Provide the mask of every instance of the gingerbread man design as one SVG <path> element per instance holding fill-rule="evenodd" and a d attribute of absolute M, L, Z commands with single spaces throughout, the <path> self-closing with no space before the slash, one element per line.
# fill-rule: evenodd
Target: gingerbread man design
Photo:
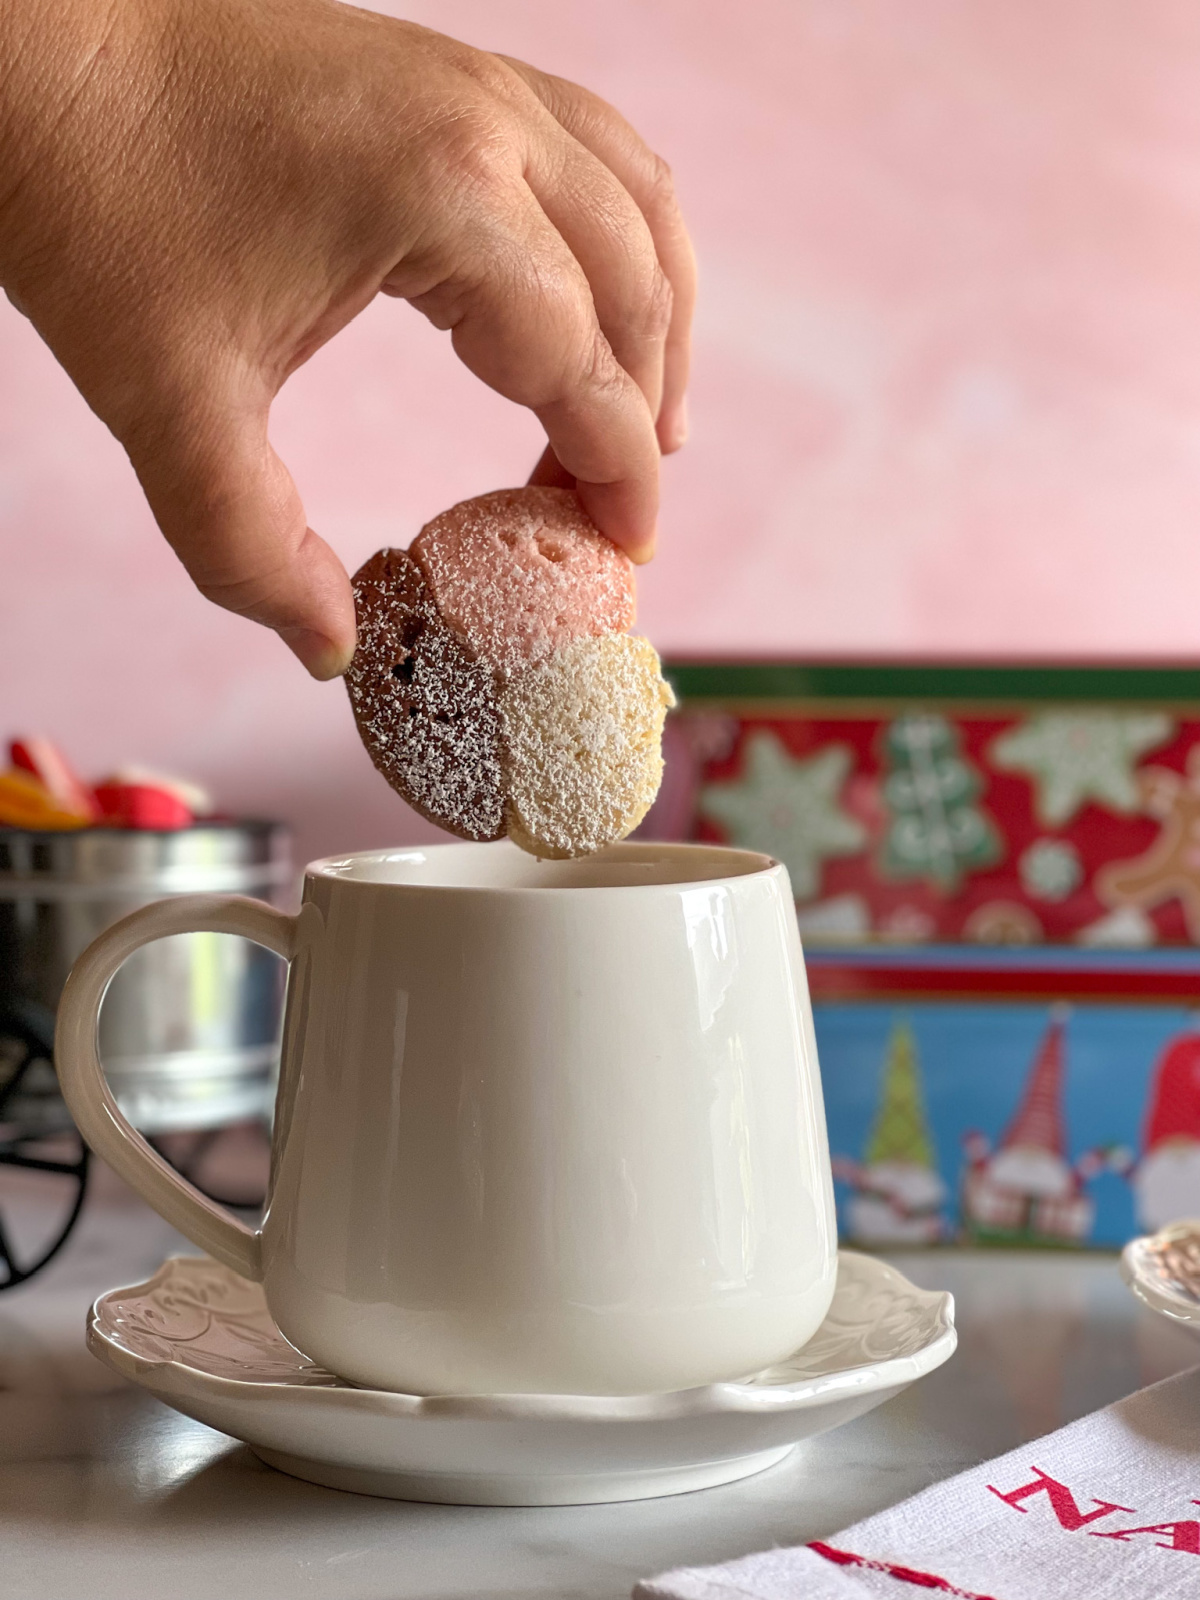
<path fill-rule="evenodd" d="M 1200 743 L 1188 750 L 1186 776 L 1162 767 L 1148 767 L 1137 774 L 1144 809 L 1163 823 L 1158 838 L 1141 856 L 1106 865 L 1095 878 L 1097 896 L 1108 906 L 1135 906 L 1146 912 L 1174 897 L 1180 900 L 1190 937 L 1200 943 Z"/>

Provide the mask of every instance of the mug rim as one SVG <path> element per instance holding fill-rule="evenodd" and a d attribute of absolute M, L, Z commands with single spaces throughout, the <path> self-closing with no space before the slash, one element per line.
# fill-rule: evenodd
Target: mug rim
<path fill-rule="evenodd" d="M 622 840 L 593 855 L 573 859 L 584 862 L 618 853 L 629 859 L 665 853 L 677 857 L 709 855 L 746 863 L 744 869 L 648 883 L 534 884 L 464 883 L 360 877 L 347 870 L 355 863 L 373 861 L 419 863 L 430 857 L 458 851 L 475 851 L 505 847 L 532 862 L 541 862 L 505 839 L 482 843 L 457 839 L 443 842 L 368 849 L 327 856 L 308 862 L 304 869 L 304 883 L 320 880 L 361 889 L 383 889 L 419 892 L 509 896 L 582 895 L 667 891 L 727 886 L 784 872 L 783 862 L 763 852 L 707 841 L 672 841 Z M 547 861 L 546 865 L 568 866 L 568 861 Z"/>

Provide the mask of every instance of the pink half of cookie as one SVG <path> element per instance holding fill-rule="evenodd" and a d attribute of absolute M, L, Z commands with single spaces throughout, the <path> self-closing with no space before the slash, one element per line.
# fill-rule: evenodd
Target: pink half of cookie
<path fill-rule="evenodd" d="M 528 487 L 499 491 L 460 503 L 427 524 L 411 547 L 443 619 L 474 653 L 506 677 L 577 639 L 625 631 L 635 619 L 635 591 L 632 565 L 624 553 L 596 530 L 573 491 Z"/>

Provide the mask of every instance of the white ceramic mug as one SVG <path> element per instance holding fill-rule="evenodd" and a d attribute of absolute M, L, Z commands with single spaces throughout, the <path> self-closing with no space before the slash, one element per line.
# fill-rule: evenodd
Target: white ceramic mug
<path fill-rule="evenodd" d="M 371 852 L 311 864 L 298 917 L 237 896 L 176 897 L 137 911 L 103 933 L 78 960 L 61 998 L 55 1051 L 63 1094 L 86 1139 L 179 1231 L 243 1276 L 261 1282 L 280 1330 L 309 1357 L 358 1385 L 417 1393 L 506 1392 L 632 1394 L 681 1388 L 745 1375 L 790 1355 L 817 1330 L 832 1297 L 837 1262 L 831 1175 L 810 1006 L 787 871 L 765 856 L 705 846 L 624 844 L 585 860 L 540 862 L 504 842 Z M 135 948 L 162 936 L 199 929 L 244 935 L 291 961 L 267 1211 L 255 1232 L 202 1196 L 156 1155 L 116 1108 L 96 1052 L 97 1016 L 106 985 Z"/>

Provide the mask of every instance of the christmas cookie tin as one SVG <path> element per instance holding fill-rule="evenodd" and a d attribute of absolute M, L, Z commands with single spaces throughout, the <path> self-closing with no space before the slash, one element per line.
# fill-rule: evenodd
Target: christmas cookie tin
<path fill-rule="evenodd" d="M 666 779 L 645 831 L 658 836 L 717 840 L 769 852 L 788 864 L 808 961 L 844 1239 L 868 1246 L 952 1242 L 1119 1247 L 1131 1236 L 1200 1210 L 1200 669 L 1168 667 L 961 666 L 687 661 L 666 669 L 680 702 L 665 735 Z"/>

